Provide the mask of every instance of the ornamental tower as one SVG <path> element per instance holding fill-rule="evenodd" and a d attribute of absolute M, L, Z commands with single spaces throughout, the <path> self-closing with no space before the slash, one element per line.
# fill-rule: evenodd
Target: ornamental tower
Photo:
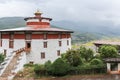
<path fill-rule="evenodd" d="M 32 17 L 28 17 L 24 19 L 26 21 L 26 25 L 30 27 L 39 28 L 50 28 L 50 21 L 53 19 L 40 16 L 43 14 L 38 10 L 33 14 L 36 16 Z"/>

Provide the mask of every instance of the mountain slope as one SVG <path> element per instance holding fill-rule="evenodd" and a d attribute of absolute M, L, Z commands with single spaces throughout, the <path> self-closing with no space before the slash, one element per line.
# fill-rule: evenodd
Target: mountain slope
<path fill-rule="evenodd" d="M 54 27 L 66 29 L 74 31 L 74 33 L 72 35 L 73 42 L 87 42 L 93 40 L 100 39 L 104 37 L 116 37 L 117 35 L 117 38 L 120 34 L 120 28 L 115 29 L 111 27 L 113 26 L 111 25 L 106 25 L 108 24 L 103 22 L 92 24 L 94 23 L 84 22 L 82 20 L 82 22 L 62 21 L 52 21 L 51 23 L 52 27 Z M 11 28 L 22 27 L 26 26 L 26 24 L 23 17 L 3 17 L 5 18 L 0 18 L 0 29 L 2 29 Z"/>
<path fill-rule="evenodd" d="M 0 18 L 0 29 L 12 28 L 21 27 L 25 26 L 25 22 L 23 17 L 3 17 L 5 18 Z"/>

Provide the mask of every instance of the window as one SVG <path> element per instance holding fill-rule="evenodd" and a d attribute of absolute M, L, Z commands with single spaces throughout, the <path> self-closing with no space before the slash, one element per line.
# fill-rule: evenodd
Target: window
<path fill-rule="evenodd" d="M 32 61 L 28 62 L 31 64 L 34 64 L 34 62 Z"/>
<path fill-rule="evenodd" d="M 27 43 L 26 41 L 26 46 L 27 48 L 31 48 L 31 42 L 29 40 Z"/>
<path fill-rule="evenodd" d="M 9 41 L 9 48 L 13 48 L 14 42 L 15 41 Z"/>
<path fill-rule="evenodd" d="M 57 50 L 57 56 L 60 56 L 60 50 Z"/>
<path fill-rule="evenodd" d="M 30 33 L 26 33 L 26 40 L 31 40 L 31 34 Z"/>
<path fill-rule="evenodd" d="M 44 59 L 45 57 L 45 52 L 41 52 L 41 59 Z"/>
<path fill-rule="evenodd" d="M 62 46 L 62 42 L 60 40 L 59 42 L 59 46 Z"/>
<path fill-rule="evenodd" d="M 10 33 L 10 40 L 13 40 L 14 38 L 14 34 L 12 33 Z"/>
<path fill-rule="evenodd" d="M 45 48 L 47 48 L 47 42 L 43 42 L 44 49 Z"/>
<path fill-rule="evenodd" d="M 67 45 L 69 45 L 69 40 L 67 40 Z"/>
<path fill-rule="evenodd" d="M 59 35 L 59 39 L 61 39 L 62 38 L 62 34 L 60 33 Z"/>
<path fill-rule="evenodd" d="M 44 38 L 46 41 L 47 37 L 47 33 L 44 33 Z"/>

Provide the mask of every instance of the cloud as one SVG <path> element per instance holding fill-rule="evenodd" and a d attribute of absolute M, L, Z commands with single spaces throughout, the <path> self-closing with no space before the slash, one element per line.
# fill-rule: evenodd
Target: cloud
<path fill-rule="evenodd" d="M 56 21 L 63 20 L 67 20 L 79 22 L 80 21 L 95 23 L 95 22 L 100 23 L 104 21 L 105 22 L 111 22 L 115 25 L 119 25 L 120 23 L 120 1 L 118 0 L 0 0 L 0 17 L 15 16 L 33 16 L 33 12 L 37 9 L 39 8 L 44 14 L 43 15 L 48 17 L 52 17 L 54 21 L 55 20 L 58 20 Z"/>

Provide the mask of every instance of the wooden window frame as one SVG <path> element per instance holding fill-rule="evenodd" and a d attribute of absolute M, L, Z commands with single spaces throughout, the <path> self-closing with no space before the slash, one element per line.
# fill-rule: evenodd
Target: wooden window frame
<path fill-rule="evenodd" d="M 47 40 L 47 33 L 44 33 L 43 35 L 43 39 L 46 40 Z"/>
<path fill-rule="evenodd" d="M 32 34 L 30 33 L 25 33 L 25 39 L 27 40 L 31 40 L 32 38 Z"/>
<path fill-rule="evenodd" d="M 69 46 L 69 40 L 67 40 L 67 46 Z"/>
<path fill-rule="evenodd" d="M 62 41 L 57 42 L 59 43 L 59 47 L 63 46 L 62 45 Z"/>
<path fill-rule="evenodd" d="M 59 39 L 62 39 L 62 33 L 59 33 Z"/>
<path fill-rule="evenodd" d="M 47 48 L 47 42 L 43 42 L 44 49 L 45 48 Z"/>
<path fill-rule="evenodd" d="M 45 59 L 45 52 L 41 52 L 41 59 Z"/>
<path fill-rule="evenodd" d="M 60 54 L 60 50 L 57 50 L 57 56 L 58 56 L 62 55 Z"/>
<path fill-rule="evenodd" d="M 9 39 L 12 40 L 14 40 L 14 33 L 10 33 L 9 35 Z"/>
<path fill-rule="evenodd" d="M 14 41 L 9 40 L 9 48 L 14 48 Z"/>

